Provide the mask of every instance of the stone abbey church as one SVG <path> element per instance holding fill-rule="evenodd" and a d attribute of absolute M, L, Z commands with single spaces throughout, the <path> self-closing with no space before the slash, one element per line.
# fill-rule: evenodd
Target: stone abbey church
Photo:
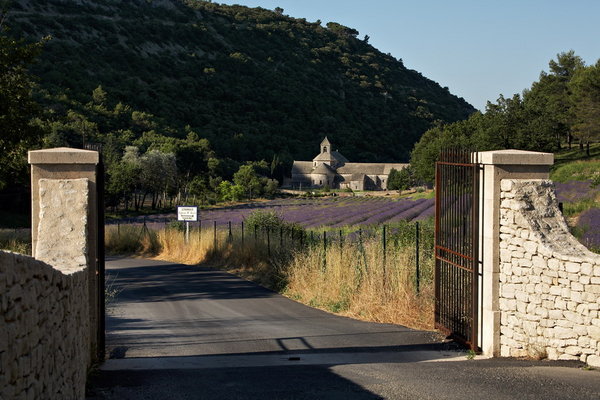
<path fill-rule="evenodd" d="M 329 141 L 326 136 L 320 145 L 320 153 L 311 161 L 294 161 L 292 168 L 292 187 L 297 188 L 322 187 L 326 186 L 337 189 L 349 188 L 353 190 L 386 190 L 389 173 L 393 169 L 400 170 L 410 165 L 403 163 L 351 163 L 341 154 L 337 151 L 333 151 Z"/>

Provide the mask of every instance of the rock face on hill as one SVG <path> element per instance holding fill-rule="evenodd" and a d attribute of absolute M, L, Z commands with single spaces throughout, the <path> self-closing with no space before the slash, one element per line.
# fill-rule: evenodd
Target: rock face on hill
<path fill-rule="evenodd" d="M 373 162 L 406 161 L 413 145 L 435 120 L 454 121 L 464 119 L 474 111 L 473 107 L 417 72 L 406 68 L 401 61 L 374 48 L 353 29 L 334 23 L 309 22 L 284 15 L 283 11 L 221 5 L 204 1 L 150 0 L 21 0 L 13 2 L 8 19 L 12 34 L 36 40 L 45 35 L 52 36 L 33 72 L 40 76 L 40 86 L 52 93 L 66 92 L 75 99 L 86 102 L 95 87 L 101 85 L 111 98 L 152 114 L 183 132 L 186 124 L 208 140 L 219 155 L 239 160 L 271 159 L 275 156 L 282 160 L 305 159 L 312 156 L 314 144 L 326 135 L 339 144 L 339 150 L 354 160 Z"/>

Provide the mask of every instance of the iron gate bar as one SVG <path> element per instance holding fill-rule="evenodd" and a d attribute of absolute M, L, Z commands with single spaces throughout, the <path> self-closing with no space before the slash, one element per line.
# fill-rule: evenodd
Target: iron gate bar
<path fill-rule="evenodd" d="M 436 266 L 435 271 L 435 319 L 436 327 L 477 351 L 478 319 L 478 223 L 479 167 L 472 153 L 462 150 L 446 150 L 441 152 L 439 160 L 436 164 L 435 251 Z"/>
<path fill-rule="evenodd" d="M 473 260 L 473 257 L 459 253 L 447 248 L 445 248 L 441 246 L 435 246 L 436 250 L 441 250 L 449 252 L 454 254 L 455 255 L 465 258 L 469 260 Z"/>

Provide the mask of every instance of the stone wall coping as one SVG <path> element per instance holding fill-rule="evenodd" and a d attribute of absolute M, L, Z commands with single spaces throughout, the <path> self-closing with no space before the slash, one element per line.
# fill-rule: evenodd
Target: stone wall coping
<path fill-rule="evenodd" d="M 62 147 L 57 148 L 47 149 L 40 150 L 29 151 L 28 156 L 28 160 L 29 164 L 93 164 L 95 165 L 99 163 L 99 153 L 95 151 Z"/>
<path fill-rule="evenodd" d="M 500 165 L 552 165 L 554 162 L 554 153 L 545 153 L 510 149 L 508 150 L 501 150 L 478 152 L 478 158 L 481 164 Z"/>

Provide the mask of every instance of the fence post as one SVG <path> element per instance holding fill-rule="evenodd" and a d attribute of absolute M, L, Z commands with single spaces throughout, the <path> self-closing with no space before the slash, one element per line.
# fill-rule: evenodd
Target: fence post
<path fill-rule="evenodd" d="M 232 240 L 232 236 L 233 236 L 232 234 L 231 221 L 228 221 L 228 241 L 231 242 Z"/>
<path fill-rule="evenodd" d="M 310 246 L 312 246 L 314 242 L 314 233 L 312 230 L 310 233 Z"/>
<path fill-rule="evenodd" d="M 201 243 L 202 235 L 202 228 L 201 230 L 202 225 L 201 220 L 199 220 L 198 231 L 199 242 Z"/>
<path fill-rule="evenodd" d="M 266 231 L 267 239 L 268 256 L 270 257 L 271 256 L 270 241 L 270 228 L 268 227 Z"/>
<path fill-rule="evenodd" d="M 256 247 L 257 237 L 257 225 L 254 225 L 254 239 L 255 245 Z"/>
<path fill-rule="evenodd" d="M 280 250 L 283 246 L 283 228 L 284 227 L 280 226 Z"/>
<path fill-rule="evenodd" d="M 213 222 L 213 232 L 214 230 L 213 239 L 213 245 L 216 251 L 217 243 L 217 223 L 215 219 Z"/>
<path fill-rule="evenodd" d="M 120 238 L 120 222 L 117 222 L 117 228 L 118 234 L 118 238 Z"/>
<path fill-rule="evenodd" d="M 327 240 L 326 231 L 324 231 L 323 234 L 323 271 L 327 270 L 326 269 L 327 263 Z"/>
<path fill-rule="evenodd" d="M 340 245 L 339 243 L 340 254 L 340 258 L 342 258 L 343 254 L 343 238 L 342 231 L 340 228 L 339 233 L 339 237 Z"/>
<path fill-rule="evenodd" d="M 419 293 L 420 289 L 420 275 L 419 254 L 419 247 L 420 249 L 419 240 L 420 232 L 419 223 L 420 222 L 416 221 L 415 226 L 415 245 L 416 249 L 415 249 L 416 271 L 416 292 Z"/>
<path fill-rule="evenodd" d="M 386 227 L 385 223 L 382 227 L 382 239 L 383 255 L 382 259 L 383 265 L 382 264 L 383 270 L 383 280 L 384 288 L 386 285 L 387 277 L 386 264 L 387 248 L 386 231 Z"/>
<path fill-rule="evenodd" d="M 241 245 L 243 249 L 244 246 L 244 223 L 245 222 L 241 221 Z"/>

